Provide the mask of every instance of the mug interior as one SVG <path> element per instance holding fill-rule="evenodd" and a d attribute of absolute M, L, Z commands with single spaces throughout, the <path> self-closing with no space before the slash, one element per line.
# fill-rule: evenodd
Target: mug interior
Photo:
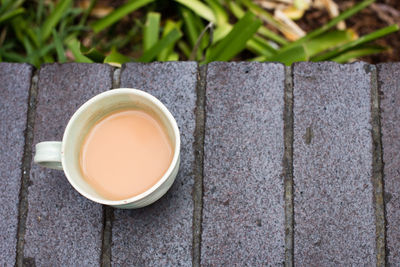
<path fill-rule="evenodd" d="M 72 185 L 76 190 L 86 197 L 92 200 L 103 204 L 114 205 L 118 205 L 128 203 L 140 199 L 154 191 L 168 176 L 176 163 L 180 145 L 179 132 L 175 120 L 165 106 L 158 100 L 149 94 L 139 90 L 133 89 L 123 88 L 121 89 L 115 89 L 105 92 L 94 97 L 80 107 L 75 113 L 70 120 L 65 131 L 62 144 L 62 163 L 65 174 Z M 143 193 L 125 200 L 109 200 L 100 195 L 87 183 L 83 177 L 79 161 L 81 148 L 87 134 L 94 125 L 100 120 L 106 116 L 117 111 L 131 109 L 142 110 L 148 113 L 159 121 L 164 128 L 171 142 L 173 149 L 173 159 L 168 169 L 161 179 L 152 187 Z"/>

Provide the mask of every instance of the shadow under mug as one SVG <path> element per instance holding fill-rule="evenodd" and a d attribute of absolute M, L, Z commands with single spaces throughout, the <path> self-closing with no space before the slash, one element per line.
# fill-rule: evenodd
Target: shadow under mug
<path fill-rule="evenodd" d="M 93 201 L 98 203 L 112 206 L 118 208 L 130 209 L 143 207 L 151 204 L 163 196 L 172 185 L 178 172 L 180 160 L 180 133 L 175 119 L 165 106 L 155 97 L 143 91 L 129 88 L 120 88 L 104 92 L 95 96 L 82 105 L 72 116 L 67 125 L 64 133 L 62 142 L 51 141 L 38 143 L 36 146 L 36 152 L 34 158 L 34 162 L 44 167 L 61 170 L 63 170 L 69 182 L 80 194 Z M 101 119 L 111 113 L 125 109 L 139 109 L 144 110 L 159 120 L 162 124 L 167 134 L 171 141 L 174 151 L 172 160 L 170 166 L 160 180 L 148 190 L 140 194 L 127 199 L 115 201 L 106 199 L 97 193 L 85 180 L 81 172 L 80 167 L 79 158 L 80 150 L 86 135 L 93 126 Z"/>

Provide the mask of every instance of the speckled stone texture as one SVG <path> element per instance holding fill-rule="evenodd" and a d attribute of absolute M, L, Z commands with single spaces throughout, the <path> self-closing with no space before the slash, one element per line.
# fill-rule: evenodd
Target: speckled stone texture
<path fill-rule="evenodd" d="M 284 66 L 280 64 L 246 63 L 219 63 L 208 64 L 206 95 L 206 120 L 204 162 L 204 188 L 201 260 L 202 266 L 273 266 L 282 265 L 284 261 L 284 193 L 282 171 L 282 161 L 284 150 L 283 135 L 284 83 Z"/>
<path fill-rule="evenodd" d="M 372 149 L 370 91 L 370 74 L 365 63 L 342 65 L 330 62 L 323 63 L 299 63 L 294 65 L 293 73 L 294 91 L 294 213 L 294 258 L 296 266 L 376 266 L 375 223 L 371 175 L 372 171 Z"/>
<path fill-rule="evenodd" d="M 40 167 L 32 162 L 28 200 L 28 215 L 27 219 L 24 252 L 24 257 L 29 258 L 31 265 L 34 261 L 37 266 L 98 266 L 100 259 L 103 221 L 102 212 L 102 206 L 86 199 L 73 189 L 62 171 L 51 170 Z M 55 64 L 42 66 L 39 75 L 37 108 L 34 129 L 34 145 L 42 141 L 61 140 L 66 126 L 70 118 L 78 107 L 93 96 L 107 90 L 112 87 L 112 69 L 109 65 L 93 64 L 80 64 L 72 63 L 63 65 Z"/>
<path fill-rule="evenodd" d="M 140 64 L 132 63 L 125 65 L 121 74 L 121 87 L 141 89 L 153 95 L 162 101 L 171 112 L 177 121 L 181 135 L 181 163 L 179 172 L 173 185 L 166 195 L 150 206 L 136 210 L 115 210 L 112 232 L 112 265 L 119 266 L 191 266 L 193 201 L 191 195 L 194 179 L 193 171 L 194 157 L 193 144 L 194 140 L 197 69 L 197 64 L 193 62 L 170 62 L 166 63 Z"/>
<path fill-rule="evenodd" d="M 29 91 L 31 81 L 32 67 L 26 64 L 22 64 L 0 63 L 0 165 L 0 199 L 1 203 L 0 214 L 0 266 L 15 266 L 18 218 L 18 212 L 19 194 L 22 174 L 21 169 L 25 138 L 24 133 L 26 128 Z"/>
<path fill-rule="evenodd" d="M 382 136 L 383 151 L 384 171 L 384 188 L 385 192 L 384 197 L 386 208 L 387 231 L 386 235 L 387 239 L 387 255 L 388 263 L 394 266 L 400 266 L 400 63 L 393 63 L 378 65 L 378 76 L 379 88 L 381 92 L 381 114 Z"/>

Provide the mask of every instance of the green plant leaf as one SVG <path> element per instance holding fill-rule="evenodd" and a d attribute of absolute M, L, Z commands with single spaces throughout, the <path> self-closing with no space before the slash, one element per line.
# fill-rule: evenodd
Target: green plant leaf
<path fill-rule="evenodd" d="M 93 23 L 91 26 L 94 32 L 97 33 L 101 31 L 111 25 L 115 23 L 121 19 L 125 16 L 134 11 L 154 1 L 155 0 L 130 0 L 125 4 L 115 10 L 103 18 L 100 19 Z"/>
<path fill-rule="evenodd" d="M 284 45 L 288 44 L 288 41 L 282 37 L 263 26 L 260 26 L 260 27 L 257 32 L 261 35 L 272 40 L 273 41 L 277 42 L 279 44 Z M 228 4 L 229 8 L 236 18 L 240 19 L 245 13 L 245 11 L 241 8 L 237 2 L 233 1 L 229 1 Z"/>
<path fill-rule="evenodd" d="M 260 61 L 265 61 L 280 62 L 288 66 L 295 62 L 303 61 L 307 61 L 309 59 L 308 58 L 307 54 L 303 45 L 299 45 L 286 50 L 283 52 L 275 55 L 266 59 L 262 60 Z"/>
<path fill-rule="evenodd" d="M 93 63 L 93 61 L 81 53 L 80 43 L 76 38 L 72 38 L 67 42 L 67 46 L 75 57 L 75 62 L 84 63 Z"/>
<path fill-rule="evenodd" d="M 334 48 L 347 43 L 356 39 L 356 34 L 351 28 L 346 30 L 336 30 L 322 34 L 310 40 L 306 41 L 303 45 L 307 54 L 308 59 L 326 50 Z"/>
<path fill-rule="evenodd" d="M 85 25 L 87 20 L 87 19 L 92 11 L 97 1 L 98 0 L 90 0 L 88 8 L 85 9 L 82 16 L 80 21 L 79 24 L 80 25 Z"/>
<path fill-rule="evenodd" d="M 178 61 L 179 59 L 179 55 L 176 53 L 174 52 L 170 54 L 166 60 L 167 61 Z"/>
<path fill-rule="evenodd" d="M 191 49 L 189 47 L 187 43 L 186 44 L 183 40 L 179 40 L 181 41 L 178 41 L 177 45 L 178 47 L 182 52 L 185 56 L 187 58 L 189 58 L 191 53 Z"/>
<path fill-rule="evenodd" d="M 70 6 L 72 2 L 72 0 L 60 0 L 57 4 L 54 9 L 47 18 L 42 25 L 40 33 L 41 33 L 41 37 L 42 43 L 44 43 L 52 33 L 52 28 L 53 28 L 57 25 L 61 18 Z"/>
<path fill-rule="evenodd" d="M 13 62 L 27 62 L 26 57 L 21 55 L 17 53 L 8 51 L 7 53 L 2 54 L 3 58 L 4 61 Z"/>
<path fill-rule="evenodd" d="M 333 61 L 340 63 L 345 63 L 349 61 L 349 60 L 356 59 L 360 57 L 375 54 L 380 53 L 388 49 L 388 48 L 380 46 L 362 46 L 354 49 L 349 50 L 343 53 L 338 56 L 331 59 Z"/>
<path fill-rule="evenodd" d="M 1 14 L 0 19 L 0 24 L 19 15 L 20 15 L 25 12 L 25 9 L 23 8 L 18 8 L 14 10 L 11 10 L 3 14 Z"/>
<path fill-rule="evenodd" d="M 160 21 L 161 16 L 160 13 L 153 12 L 149 12 L 147 15 L 146 23 L 145 23 L 143 35 L 143 50 L 146 51 L 152 47 L 158 40 L 159 33 Z"/>
<path fill-rule="evenodd" d="M 107 63 L 113 66 L 120 67 L 122 66 L 122 64 L 133 61 L 131 58 L 124 55 L 120 53 L 114 48 L 113 47 L 110 54 L 104 58 L 104 63 Z"/>
<path fill-rule="evenodd" d="M 209 49 L 206 58 L 206 63 L 213 61 L 227 61 L 231 59 L 241 51 L 245 48 L 247 42 L 255 33 L 261 25 L 261 21 L 255 17 L 255 15 L 250 12 L 247 12 L 233 27 L 226 37 L 219 42 L 215 47 Z"/>
<path fill-rule="evenodd" d="M 228 15 L 224 8 L 219 1 L 215 0 L 206 0 L 206 2 L 212 10 L 216 19 L 216 24 L 219 25 L 225 24 L 228 23 L 228 19 L 229 19 Z"/>
<path fill-rule="evenodd" d="M 164 61 L 168 60 L 169 55 L 172 53 L 174 45 L 177 40 L 173 42 L 172 42 L 161 50 L 158 54 L 157 56 L 157 60 L 160 61 Z M 162 37 L 166 37 L 173 29 L 177 29 L 180 33 L 180 26 L 181 24 L 179 20 L 179 22 L 175 22 L 171 20 L 167 20 L 165 24 L 163 33 Z"/>
<path fill-rule="evenodd" d="M 270 56 L 276 54 L 276 49 L 275 49 L 270 45 L 269 45 L 267 41 L 260 37 L 256 35 L 254 35 L 251 39 L 250 38 L 246 44 L 246 48 L 247 48 L 251 51 L 259 55 Z"/>
<path fill-rule="evenodd" d="M 182 37 L 182 33 L 177 29 L 175 28 L 169 32 L 166 36 L 161 39 L 152 47 L 141 56 L 138 61 L 143 62 L 149 62 L 156 58 L 159 53 L 165 48 L 174 43 Z"/>
<path fill-rule="evenodd" d="M 364 0 L 364 1 L 358 4 L 357 4 L 343 12 L 339 15 L 328 22 L 321 27 L 309 33 L 303 37 L 285 46 L 285 49 L 288 49 L 297 45 L 313 38 L 327 31 L 339 23 L 339 22 L 344 20 L 352 16 L 369 5 L 375 1 L 376 0 Z"/>
<path fill-rule="evenodd" d="M 53 27 L 52 31 L 53 35 L 53 38 L 57 54 L 58 60 L 58 62 L 63 63 L 67 62 L 66 61 L 65 51 L 61 40 L 55 29 Z"/>
<path fill-rule="evenodd" d="M 82 54 L 83 55 L 90 59 L 94 62 L 99 63 L 103 63 L 104 59 L 105 59 L 105 55 L 95 48 L 94 47 L 90 48 L 88 48 L 82 45 L 80 45 L 80 50 Z"/>
<path fill-rule="evenodd" d="M 256 4 L 251 0 L 240 0 L 241 3 L 247 7 L 250 11 L 278 29 L 281 30 L 284 26 L 274 18 L 274 16 Z"/>
<path fill-rule="evenodd" d="M 211 8 L 206 5 L 203 3 L 197 0 L 174 0 L 177 2 L 183 5 L 192 10 L 192 11 L 208 21 L 213 21 L 211 22 L 217 23 L 216 18 Z"/>
<path fill-rule="evenodd" d="M 302 61 L 308 61 L 311 57 L 316 55 L 328 49 L 333 48 L 348 42 L 355 38 L 355 33 L 351 30 L 347 30 L 343 31 L 335 30 L 336 31 L 329 32 L 316 37 L 313 39 L 297 45 L 288 49 L 284 49 L 278 50 L 276 54 L 270 57 L 266 57 L 259 59 L 262 61 L 274 61 L 283 63 L 287 65 L 290 65 L 295 62 Z"/>
<path fill-rule="evenodd" d="M 188 9 L 182 6 L 181 11 L 184 23 L 184 29 L 187 34 L 188 39 L 192 47 L 194 46 L 197 40 L 200 33 L 200 31 L 197 27 L 195 19 L 195 15 Z"/>
<path fill-rule="evenodd" d="M 36 18 L 36 24 L 39 25 L 41 24 L 43 15 L 44 7 L 44 0 L 39 0 L 39 1 L 38 5 L 35 20 Z"/>
<path fill-rule="evenodd" d="M 366 43 L 372 41 L 399 30 L 399 26 L 397 24 L 393 24 L 395 25 L 388 26 L 379 30 L 375 31 L 371 33 L 361 37 L 353 41 L 347 43 L 326 53 L 316 57 L 312 58 L 312 61 L 321 61 L 328 60 L 334 57 L 336 57 L 342 53 L 350 49 Z"/>

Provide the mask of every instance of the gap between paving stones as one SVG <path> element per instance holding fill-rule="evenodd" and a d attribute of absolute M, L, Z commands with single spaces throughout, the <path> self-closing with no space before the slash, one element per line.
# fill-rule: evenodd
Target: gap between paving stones
<path fill-rule="evenodd" d="M 283 115 L 284 125 L 284 149 L 283 166 L 284 188 L 285 210 L 285 266 L 293 266 L 294 240 L 293 236 L 294 218 L 293 191 L 293 85 L 292 68 L 285 66 L 285 74 L 284 111 Z"/>
<path fill-rule="evenodd" d="M 102 239 L 101 258 L 100 262 L 102 267 L 106 267 L 111 266 L 111 255 L 112 233 L 112 224 L 114 216 L 114 208 L 103 205 L 103 228 Z M 114 68 L 112 76 L 112 89 L 120 88 L 120 80 L 121 68 Z"/>
<path fill-rule="evenodd" d="M 386 245 L 386 225 L 384 199 L 384 183 L 383 179 L 384 175 L 382 151 L 382 137 L 380 116 L 380 105 L 379 90 L 377 69 L 375 65 L 366 65 L 366 71 L 371 73 L 371 112 L 372 120 L 371 118 L 372 131 L 373 149 L 372 178 L 375 210 L 376 230 L 377 266 L 385 266 L 387 262 L 387 257 L 385 249 Z"/>
<path fill-rule="evenodd" d="M 192 265 L 196 267 L 200 266 L 201 254 L 201 233 L 203 194 L 203 176 L 204 146 L 205 124 L 205 93 L 207 73 L 207 65 L 202 66 L 198 66 L 196 91 L 197 95 L 195 116 L 196 115 L 195 141 L 193 145 L 195 153 L 194 170 L 193 201 L 194 208 L 193 211 L 193 232 L 192 255 Z"/>
<path fill-rule="evenodd" d="M 38 76 L 39 70 L 34 69 L 32 73 L 28 102 L 27 121 L 25 132 L 25 139 L 24 150 L 21 169 L 22 169 L 21 186 L 19 196 L 18 219 L 17 237 L 16 258 L 16 266 L 23 266 L 24 260 L 24 242 L 26 227 L 26 222 L 28 211 L 28 189 L 30 181 L 30 174 L 32 155 L 33 129 L 35 117 L 38 86 Z"/>

